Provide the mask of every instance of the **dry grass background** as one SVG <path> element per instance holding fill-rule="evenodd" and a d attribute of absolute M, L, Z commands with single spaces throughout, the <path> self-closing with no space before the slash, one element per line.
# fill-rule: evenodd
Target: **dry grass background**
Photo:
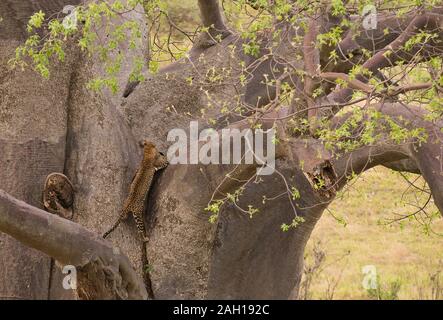
<path fill-rule="evenodd" d="M 306 291 L 308 299 L 378 299 L 443 299 L 443 219 L 437 214 L 437 210 L 431 201 L 426 211 L 434 216 L 431 231 L 413 218 L 387 225 L 385 221 L 397 217 L 396 214 L 410 214 L 417 210 L 414 206 L 409 204 L 424 203 L 428 197 L 423 194 L 417 196 L 416 190 L 408 189 L 409 183 L 397 173 L 384 168 L 375 168 L 364 174 L 338 199 L 331 204 L 330 212 L 326 212 L 319 222 L 307 246 L 306 254 L 307 276 L 312 278 L 309 287 Z M 366 265 L 374 265 L 377 271 L 379 288 L 378 294 L 372 294 L 363 288 L 362 283 L 364 276 L 361 269 Z M 417 184 L 422 187 L 423 182 L 418 179 Z M 418 177 L 411 175 L 411 180 Z M 343 218 L 344 222 L 336 221 Z"/>

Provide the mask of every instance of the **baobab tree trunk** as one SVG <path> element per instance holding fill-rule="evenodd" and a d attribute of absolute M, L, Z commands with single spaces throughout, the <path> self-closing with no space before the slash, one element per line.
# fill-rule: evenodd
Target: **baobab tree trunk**
<path fill-rule="evenodd" d="M 15 48 L 25 39 L 26 33 L 25 28 L 27 18 L 41 6 L 26 2 L 12 3 L 3 1 L 0 5 L 0 16 L 5 20 L 0 25 L 0 176 L 0 183 L 2 189 L 34 206 L 41 207 L 41 190 L 47 174 L 54 172 L 64 172 L 67 114 L 71 65 L 71 61 L 53 67 L 53 77 L 47 81 L 42 81 L 41 77 L 30 70 L 23 72 L 10 70 L 7 62 L 15 53 Z M 0 236 L 0 248 L 1 254 L 0 297 L 8 299 L 47 299 L 50 294 L 51 262 L 49 257 L 20 243 L 2 232 Z M 58 7 L 63 1 L 51 1 Z M 48 3 L 40 2 L 44 5 L 52 6 Z"/>
<path fill-rule="evenodd" d="M 46 176 L 53 172 L 63 172 L 75 183 L 76 197 L 74 205 L 74 220 L 86 226 L 92 231 L 100 233 L 119 211 L 120 206 L 140 155 L 140 151 L 133 136 L 115 109 L 122 94 L 113 95 L 109 93 L 97 94 L 85 88 L 93 72 L 96 76 L 101 71 L 100 64 L 81 54 L 79 49 L 73 46 L 69 49 L 66 61 L 52 66 L 50 79 L 46 80 L 31 70 L 9 70 L 8 61 L 15 55 L 15 48 L 23 42 L 26 36 L 26 24 L 29 17 L 38 10 L 44 10 L 48 15 L 60 12 L 66 4 L 75 5 L 79 1 L 58 1 L 49 0 L 36 3 L 32 1 L 5 1 L 0 6 L 0 15 L 4 20 L 0 27 L 0 90 L 1 94 L 0 121 L 0 188 L 19 199 L 42 209 L 41 197 Z M 2 232 L 1 249 L 2 260 L 0 282 L 0 294 L 1 298 L 22 299 L 69 299 L 74 297 L 71 291 L 62 288 L 62 277 L 58 267 L 45 255 L 21 244 Z M 129 236 L 120 244 L 141 274 L 140 249 L 132 244 L 137 242 L 135 233 L 127 232 Z M 129 76 L 131 58 L 130 54 L 119 78 L 119 86 L 123 88 Z M 132 52 L 135 56 L 141 52 Z"/>

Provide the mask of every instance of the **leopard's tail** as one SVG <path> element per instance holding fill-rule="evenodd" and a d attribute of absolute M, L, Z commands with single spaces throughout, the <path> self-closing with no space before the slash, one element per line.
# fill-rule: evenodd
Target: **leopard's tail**
<path fill-rule="evenodd" d="M 153 291 L 151 279 L 150 274 L 151 265 L 150 265 L 147 254 L 147 244 L 144 240 L 142 243 L 142 252 L 143 272 L 143 278 L 148 295 L 148 298 L 152 300 L 155 299 L 154 293 Z"/>

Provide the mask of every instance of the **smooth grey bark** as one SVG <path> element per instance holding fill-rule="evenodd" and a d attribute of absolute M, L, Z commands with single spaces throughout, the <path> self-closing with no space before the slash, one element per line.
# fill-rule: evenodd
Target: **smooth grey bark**
<path fill-rule="evenodd" d="M 219 299 L 281 299 L 296 298 L 300 283 L 302 274 L 304 249 L 314 227 L 326 205 L 321 205 L 313 210 L 298 210 L 299 216 L 305 218 L 305 222 L 296 229 L 284 233 L 281 229 L 281 223 L 290 223 L 294 217 L 291 205 L 285 197 L 278 201 L 269 201 L 263 205 L 260 201 L 260 195 L 272 197 L 286 191 L 280 175 L 275 174 L 263 178 L 263 183 L 252 188 L 248 188 L 240 202 L 243 207 L 253 203 L 261 210 L 252 219 L 231 206 L 222 211 L 218 222 L 211 260 L 212 267 L 210 271 L 208 283 L 208 298 Z M 291 185 L 296 185 L 303 190 L 301 207 L 308 207 L 315 203 L 313 195 L 305 192 L 310 186 L 301 170 L 294 169 L 296 163 L 288 161 L 278 161 L 278 167 Z"/>
<path fill-rule="evenodd" d="M 121 212 L 121 205 L 126 196 L 129 185 L 141 158 L 141 149 L 125 120 L 117 108 L 120 104 L 123 90 L 131 72 L 133 57 L 144 56 L 144 48 L 141 44 L 137 50 L 128 50 L 127 46 L 123 44 L 119 50 L 128 53 L 118 77 L 119 91 L 115 94 L 106 89 L 100 92 L 95 92 L 87 88 L 87 83 L 93 78 L 104 74 L 104 64 L 96 57 L 90 57 L 77 51 L 76 62 L 72 75 L 68 105 L 67 141 L 64 171 L 73 183 L 76 190 L 76 195 L 74 203 L 74 221 L 99 234 L 103 234 L 116 220 Z M 117 242 L 119 247 L 129 259 L 140 277 L 143 272 L 140 240 L 134 226 L 123 225 L 108 238 L 112 241 Z M 144 18 L 140 9 L 126 14 L 121 17 L 117 17 L 110 23 L 117 25 L 126 19 L 134 19 L 143 22 Z M 98 30 L 102 37 L 106 37 L 106 28 Z"/>
<path fill-rule="evenodd" d="M 152 194 L 149 212 L 150 235 L 149 252 L 153 266 L 152 276 L 156 297 L 163 298 L 258 298 L 282 299 L 296 296 L 302 270 L 303 251 L 310 234 L 325 208 L 333 199 L 320 195 L 314 190 L 304 174 L 293 164 L 303 159 L 306 168 L 312 169 L 329 157 L 317 159 L 318 151 L 325 153 L 320 143 L 309 142 L 308 147 L 302 138 L 296 143 L 291 160 L 280 160 L 278 169 L 282 169 L 290 180 L 302 193 L 299 203 L 301 214 L 307 220 L 296 229 L 284 234 L 277 228 L 293 216 L 289 202 L 283 201 L 260 206 L 261 211 L 252 221 L 233 207 L 224 209 L 215 228 L 207 223 L 208 214 L 203 209 L 217 184 L 205 167 L 185 168 L 169 167 L 162 173 L 158 184 Z M 191 86 L 185 81 L 188 76 L 194 76 L 197 83 L 198 77 L 188 65 L 178 63 L 167 76 L 161 74 L 140 85 L 121 107 L 137 138 L 148 137 L 166 149 L 166 137 L 169 130 L 174 127 L 186 129 L 189 124 L 188 114 L 198 114 L 199 109 L 207 104 L 204 97 L 198 89 L 198 85 Z M 260 205 L 263 194 L 270 190 L 282 190 L 282 180 L 274 176 L 265 178 L 263 183 L 246 190 L 241 203 Z M 410 152 L 395 153 L 397 146 L 392 145 L 375 163 L 367 152 L 358 157 L 359 153 L 353 154 L 356 166 L 362 171 L 370 168 L 368 162 L 373 165 L 405 159 L 411 156 Z M 216 55 L 223 43 L 205 51 L 206 62 L 212 65 L 222 66 L 227 61 Z M 341 170 L 340 181 L 346 183 L 348 158 L 344 158 L 336 164 Z M 184 247 L 195 248 L 190 252 L 179 249 Z M 217 87 L 218 92 L 225 90 L 229 93 L 229 88 Z M 175 106 L 172 111 L 165 111 L 165 106 Z M 197 69 L 204 74 L 204 66 L 197 65 Z M 171 88 L 167 94 L 161 89 L 165 87 Z M 433 194 L 438 196 L 438 185 Z"/>
<path fill-rule="evenodd" d="M 70 79 L 69 62 L 62 66 L 54 67 L 54 77 L 48 81 L 42 81 L 41 77 L 31 71 L 22 72 L 16 71 L 9 71 L 6 62 L 19 42 L 0 40 L 0 72 L 1 76 L 0 93 L 0 187 L 15 196 L 31 204 L 41 207 L 41 193 L 43 184 L 47 175 L 53 171 L 62 172 L 64 165 L 67 115 L 66 104 Z M 1 260 L 0 291 L 0 297 L 15 299 L 27 299 L 31 298 L 46 299 L 49 293 L 50 269 L 50 259 L 46 256 L 19 243 L 6 235 L 0 234 L 0 255 L 10 258 Z"/>
<path fill-rule="evenodd" d="M 42 209 L 41 196 L 46 175 L 53 172 L 64 172 L 73 182 L 78 195 L 74 204 L 74 219 L 100 234 L 106 227 L 106 220 L 110 223 L 119 213 L 120 205 L 134 171 L 140 152 L 132 135 L 116 110 L 121 94 L 113 95 L 107 92 L 99 95 L 85 88 L 93 73 L 97 76 L 103 72 L 99 61 L 82 56 L 75 47 L 69 47 L 66 61 L 62 64 L 55 63 L 51 70 L 51 77 L 47 81 L 33 71 L 10 70 L 7 61 L 13 56 L 15 48 L 20 45 L 26 36 L 25 29 L 28 17 L 40 9 L 50 14 L 60 12 L 65 4 L 78 4 L 80 1 L 7 1 L 0 4 L 0 16 L 5 20 L 0 25 L 0 147 L 0 187 L 17 198 Z M 63 289 L 61 273 L 49 257 L 25 246 L 5 234 L 1 234 L 0 254 L 8 258 L 2 259 L 0 277 L 0 297 L 15 299 L 73 299 L 73 293 Z M 133 237 L 126 237 L 122 244 L 135 266 L 140 266 L 140 248 L 132 245 L 138 240 L 132 231 L 127 233 Z M 124 87 L 130 73 L 131 51 L 118 79 L 120 88 Z M 86 214 L 85 206 L 94 216 Z M 140 14 L 130 13 L 138 18 Z M 134 56 L 140 52 L 131 52 Z M 141 274 L 141 266 L 137 269 Z"/>
<path fill-rule="evenodd" d="M 26 26 L 31 15 L 41 10 L 48 16 L 59 13 L 67 5 L 78 5 L 82 0 L 25 0 L 21 1 L 11 0 L 2 0 L 0 3 L 0 13 L 3 20 L 0 24 L 0 38 L 6 39 L 23 40 L 27 38 Z"/>
<path fill-rule="evenodd" d="M 137 275 L 129 260 L 119 249 L 114 247 L 100 236 L 78 224 L 36 208 L 16 199 L 0 189 L 0 229 L 26 245 L 52 257 L 62 264 L 76 267 L 79 294 L 85 299 L 147 299 L 147 293 L 143 279 Z"/>

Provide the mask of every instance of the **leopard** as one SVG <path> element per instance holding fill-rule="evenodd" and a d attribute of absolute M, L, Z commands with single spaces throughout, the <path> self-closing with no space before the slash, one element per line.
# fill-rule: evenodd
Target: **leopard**
<path fill-rule="evenodd" d="M 152 184 L 155 172 L 166 168 L 169 164 L 165 155 L 157 150 L 156 146 L 150 140 L 144 140 L 142 144 L 143 146 L 143 158 L 140 165 L 135 174 L 130 187 L 129 194 L 124 203 L 123 208 L 117 220 L 111 228 L 103 234 L 103 238 L 105 238 L 118 227 L 121 222 L 125 220 L 128 216 L 132 214 L 136 224 L 138 232 L 143 242 L 147 242 L 146 231 L 143 215 L 148 194 Z"/>

